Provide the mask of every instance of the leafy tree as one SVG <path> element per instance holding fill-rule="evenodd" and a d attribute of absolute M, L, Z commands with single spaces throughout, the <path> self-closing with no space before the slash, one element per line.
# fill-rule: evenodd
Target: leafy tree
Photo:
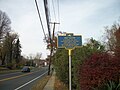
<path fill-rule="evenodd" d="M 104 47 L 105 46 L 101 45 L 101 43 L 92 38 L 85 44 L 87 45 L 85 45 L 80 48 L 76 48 L 76 49 L 72 51 L 72 89 L 75 90 L 79 90 L 80 85 L 79 84 L 79 68 L 83 63 L 86 59 L 87 58 L 89 58 L 93 53 L 102 52 L 104 51 Z M 56 74 L 60 80 L 67 84 L 68 84 L 68 51 L 64 49 L 57 49 L 56 53 L 54 55 L 53 61 L 55 62 L 53 62 L 56 72 Z"/>
<path fill-rule="evenodd" d="M 104 47 L 102 46 L 101 50 L 99 53 L 99 49 L 98 52 L 94 52 L 95 51 L 97 50 L 95 47 L 93 50 L 93 53 L 89 56 L 91 57 L 87 57 L 83 62 L 79 68 L 80 68 L 79 71 L 80 86 L 82 90 L 115 90 L 115 88 L 113 84 L 113 88 L 111 84 L 108 83 L 112 82 L 116 84 L 115 85 L 118 87 L 117 85 L 119 85 L 119 79 L 120 61 L 119 57 L 120 59 L 120 38 L 119 40 L 120 36 L 120 26 L 118 23 L 111 26 L 113 27 L 110 28 L 106 27 L 106 39 L 104 39 L 105 43 L 106 43 L 106 47 L 109 52 L 104 52 Z M 91 45 L 93 46 L 94 47 L 94 45 L 91 44 L 86 44 L 91 48 L 92 48 Z M 92 42 L 94 42 L 93 39 Z M 103 47 L 103 51 L 102 49 Z M 87 50 L 89 50 L 88 48 Z M 107 87 L 106 85 L 107 83 Z"/>
<path fill-rule="evenodd" d="M 115 43 L 115 47 L 114 51 L 115 55 L 119 60 L 120 58 L 120 26 L 116 29 L 118 30 L 114 33 L 116 41 Z"/>
<path fill-rule="evenodd" d="M 80 82 L 80 86 L 82 90 L 92 90 L 94 88 L 99 87 L 105 83 L 108 83 L 108 81 L 113 81 L 117 83 L 119 83 L 119 75 L 120 65 L 119 67 L 120 63 L 119 64 L 120 60 L 105 52 L 104 53 L 102 52 L 100 53 L 94 53 L 91 57 L 86 60 L 80 68 L 80 74 L 79 72 Z M 103 90 L 102 88 L 101 90 Z"/>
<path fill-rule="evenodd" d="M 92 54 L 99 52 L 104 52 L 105 51 L 104 47 L 100 42 L 95 40 L 95 39 L 92 38 L 88 40 L 85 45 L 84 45 L 80 48 L 75 48 L 77 49 L 73 50 L 72 57 L 72 87 L 76 90 L 76 89 L 79 90 L 80 87 L 79 82 L 80 82 L 78 76 L 79 78 L 79 67 L 84 63 L 87 58 L 91 57 Z"/>

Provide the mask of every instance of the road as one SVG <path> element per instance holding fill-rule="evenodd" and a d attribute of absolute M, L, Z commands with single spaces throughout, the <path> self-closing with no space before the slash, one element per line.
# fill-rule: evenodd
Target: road
<path fill-rule="evenodd" d="M 32 86 L 36 83 L 36 81 L 41 79 L 44 75 L 48 75 L 47 74 L 48 67 L 44 67 L 38 70 L 32 71 L 29 73 L 16 72 L 7 74 L 1 74 L 0 77 L 0 90 L 30 90 Z"/>

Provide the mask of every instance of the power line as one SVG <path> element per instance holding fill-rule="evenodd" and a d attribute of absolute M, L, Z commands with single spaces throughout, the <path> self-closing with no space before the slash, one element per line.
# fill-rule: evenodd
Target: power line
<path fill-rule="evenodd" d="M 56 22 L 56 16 L 54 4 L 53 0 L 52 1 L 53 10 L 55 19 Z"/>
<path fill-rule="evenodd" d="M 56 21 L 52 22 L 49 22 L 53 24 L 55 23 L 56 24 L 60 24 L 60 19 L 59 6 L 59 0 L 57 0 L 55 3 L 54 0 L 50 0 L 52 1 L 52 6 L 53 14 L 54 18 L 52 19 Z M 59 30 L 59 25 L 58 27 L 58 32 Z"/>
<path fill-rule="evenodd" d="M 39 18 L 42 28 L 44 35 L 44 36 L 46 40 L 46 36 L 45 32 L 42 21 L 40 14 L 39 9 L 37 2 L 37 0 L 35 0 L 36 7 L 38 12 Z"/>
<path fill-rule="evenodd" d="M 47 0 L 44 0 L 44 5 L 46 18 L 48 31 L 49 36 L 50 40 L 50 43 L 52 43 L 51 37 L 50 24 L 49 25 L 50 20 L 50 16 L 48 15 L 50 15 L 48 7 L 48 3 Z"/>
<path fill-rule="evenodd" d="M 49 13 L 48 4 L 47 0 L 44 0 L 44 5 L 46 18 L 47 23 L 48 31 L 50 42 L 51 45 L 52 45 L 52 41 L 51 35 L 50 26 Z M 52 46 L 51 47 L 50 52 L 49 64 L 48 71 L 48 75 L 50 75 L 50 71 L 51 63 L 51 58 L 53 51 L 53 50 Z"/>
<path fill-rule="evenodd" d="M 51 0 L 47 0 L 47 1 L 46 5 L 48 6 L 46 6 L 48 10 L 47 10 L 49 18 L 49 23 L 51 21 L 51 17 L 50 8 L 49 10 L 50 6 L 50 3 L 49 5 L 50 1 Z"/>
<path fill-rule="evenodd" d="M 59 0 L 57 0 L 57 4 L 58 8 L 57 6 L 58 12 L 57 11 L 58 15 L 58 24 L 59 22 L 58 30 L 59 32 L 60 26 L 60 11 Z"/>
<path fill-rule="evenodd" d="M 58 12 L 58 21 L 60 24 L 60 11 L 59 0 L 57 0 Z"/>

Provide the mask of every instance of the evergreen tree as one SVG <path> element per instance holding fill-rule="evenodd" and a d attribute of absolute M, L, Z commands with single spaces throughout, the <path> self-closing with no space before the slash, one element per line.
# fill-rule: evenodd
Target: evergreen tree
<path fill-rule="evenodd" d="M 20 62 L 21 54 L 21 47 L 20 40 L 18 38 L 14 46 L 14 53 L 13 53 L 15 61 L 17 64 Z"/>

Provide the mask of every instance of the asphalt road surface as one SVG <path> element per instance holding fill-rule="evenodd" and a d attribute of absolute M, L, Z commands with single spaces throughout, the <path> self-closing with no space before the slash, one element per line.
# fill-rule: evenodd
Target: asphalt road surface
<path fill-rule="evenodd" d="M 36 83 L 36 81 L 41 79 L 44 75 L 47 75 L 48 67 L 43 67 L 43 68 L 36 70 L 34 70 L 28 73 L 18 72 L 11 73 L 5 74 L 0 74 L 0 90 L 31 90 L 32 86 Z"/>

